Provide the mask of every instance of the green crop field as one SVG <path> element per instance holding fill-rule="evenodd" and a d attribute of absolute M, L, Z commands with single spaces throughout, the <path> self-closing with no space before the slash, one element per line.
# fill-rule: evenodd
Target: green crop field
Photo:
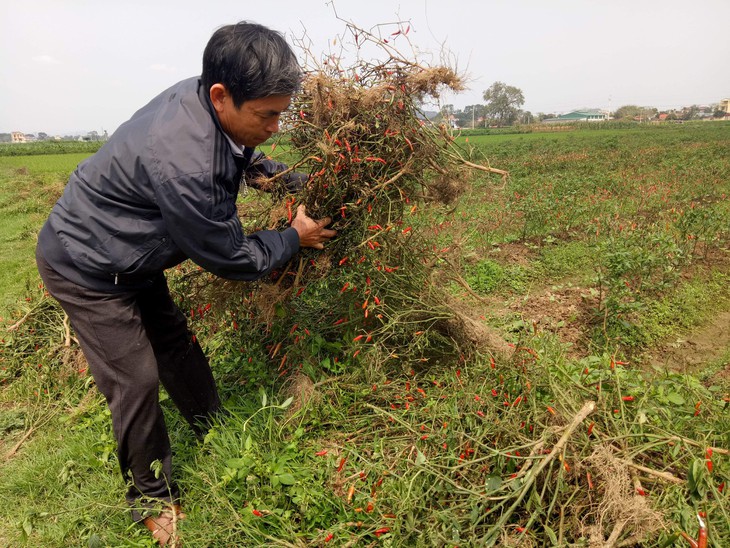
<path fill-rule="evenodd" d="M 480 170 L 464 173 L 467 191 L 449 206 L 437 206 L 426 196 L 413 200 L 398 234 L 422 240 L 419 257 L 405 257 L 402 264 L 427 263 L 431 270 L 421 294 L 444 306 L 429 308 L 413 298 L 414 314 L 381 318 L 388 328 L 365 333 L 352 318 L 386 313 L 382 302 L 410 297 L 393 291 L 407 268 L 356 270 L 359 253 L 380 253 L 374 246 L 328 266 L 328 275 L 275 307 L 257 284 L 223 284 L 188 264 L 167 274 L 174 294 L 210 358 L 227 411 L 203 441 L 195 440 L 163 391 L 162 396 L 187 516 L 179 531 L 185 546 L 683 546 L 681 533 L 697 538 L 698 512 L 706 517 L 710 547 L 730 546 L 730 333 L 730 123 L 712 123 L 535 133 L 456 136 L 456 142 L 470 162 L 509 171 L 506 178 Z M 0 545 L 40 547 L 95 546 L 153 546 L 145 530 L 131 523 L 124 503 L 109 415 L 58 307 L 39 288 L 33 258 L 35 236 L 69 174 L 88 151 L 69 154 L 0 156 L 0 211 L 4 332 L 0 361 Z M 242 200 L 242 212 L 258 210 L 269 198 L 256 192 Z M 287 158 L 283 143 L 274 154 Z M 256 226 L 253 214 L 243 225 Z"/>
<path fill-rule="evenodd" d="M 0 316 L 7 315 L 19 298 L 24 295 L 31 285 L 37 285 L 37 275 L 33 257 L 37 233 L 55 200 L 59 197 L 68 176 L 83 159 L 89 156 L 89 152 L 78 153 L 35 155 L 0 156 L 0 289 L 2 289 L 2 299 L 0 303 Z"/>

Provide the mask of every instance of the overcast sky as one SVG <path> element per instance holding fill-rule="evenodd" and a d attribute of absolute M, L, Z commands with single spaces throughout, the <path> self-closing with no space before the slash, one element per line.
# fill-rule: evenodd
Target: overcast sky
<path fill-rule="evenodd" d="M 459 108 L 482 101 L 482 93 L 496 80 L 523 89 L 526 111 L 559 113 L 581 108 L 615 109 L 626 104 L 670 108 L 693 104 L 711 104 L 730 96 L 730 0 L 390 0 L 334 0 L 338 15 L 362 28 L 398 20 L 410 21 L 410 42 L 438 64 L 445 49 L 450 63 L 468 74 L 470 90 L 444 99 Z M 222 25 L 248 19 L 284 32 L 290 40 L 306 33 L 315 52 L 325 52 L 345 27 L 335 16 L 330 2 L 322 0 L 275 0 L 254 2 L 243 0 L 0 0 L 0 131 L 46 132 L 51 135 L 106 130 L 110 133 L 155 95 L 178 80 L 200 73 L 202 51 L 213 30 Z"/>

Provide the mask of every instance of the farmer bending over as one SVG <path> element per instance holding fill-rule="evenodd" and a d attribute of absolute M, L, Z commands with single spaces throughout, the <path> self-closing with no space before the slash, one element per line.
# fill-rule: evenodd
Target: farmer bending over
<path fill-rule="evenodd" d="M 159 381 L 198 436 L 205 432 L 207 420 L 221 407 L 208 361 L 187 328 L 186 319 L 171 299 L 163 272 L 188 258 L 215 275 L 236 280 L 254 280 L 287 263 L 303 246 L 320 249 L 336 232 L 325 228 L 331 219 L 312 220 L 301 205 L 289 228 L 280 231 L 264 230 L 244 236 L 236 207 L 237 193 L 247 178 L 284 171 L 285 165 L 263 159 L 253 150 L 278 131 L 280 117 L 300 83 L 302 73 L 292 50 L 280 34 L 257 24 L 244 22 L 219 28 L 210 39 L 204 52 L 202 77 L 183 80 L 160 94 L 123 124 L 97 153 L 78 166 L 40 233 L 36 254 L 39 271 L 46 287 L 69 316 L 94 379 L 110 408 L 122 475 L 130 484 L 126 497 L 136 521 L 143 521 L 161 545 L 169 543 L 174 512 L 180 513 L 179 493 L 171 476 L 171 448 L 158 397 Z M 296 189 L 302 185 L 302 175 L 293 173 L 282 178 L 289 189 Z M 152 512 L 154 500 L 167 503 L 167 512 Z M 149 466 L 156 460 L 162 464 L 158 478 Z"/>

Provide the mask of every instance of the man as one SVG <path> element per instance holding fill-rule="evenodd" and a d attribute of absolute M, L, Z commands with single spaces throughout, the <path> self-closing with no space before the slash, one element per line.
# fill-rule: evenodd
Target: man
<path fill-rule="evenodd" d="M 174 519 L 179 516 L 179 493 L 171 477 L 171 449 L 158 398 L 159 381 L 198 435 L 206 431 L 206 421 L 221 406 L 208 362 L 187 328 L 186 319 L 171 301 L 163 271 L 188 258 L 217 275 L 235 280 L 254 280 L 287 262 L 302 246 L 320 249 L 336 233 L 326 228 L 331 219 L 312 220 L 301 205 L 289 228 L 244 235 L 236 211 L 236 198 L 241 184 L 254 175 L 272 175 L 285 169 L 285 165 L 263 159 L 252 150 L 277 132 L 280 115 L 286 109 L 301 80 L 301 70 L 290 47 L 279 33 L 255 24 L 245 22 L 220 28 L 213 34 L 204 52 L 202 77 L 184 80 L 157 96 L 122 125 L 96 154 L 78 166 L 40 233 L 36 255 L 39 271 L 47 288 L 68 314 L 97 385 L 110 407 L 121 471 L 130 484 L 127 496 L 135 520 L 144 522 L 161 545 L 168 543 Z M 156 515 L 146 511 L 154 500 L 167 502 L 169 510 Z M 299 173 L 282 176 L 292 189 L 301 185 Z M 154 462 L 161 462 L 161 473 L 150 470 Z"/>

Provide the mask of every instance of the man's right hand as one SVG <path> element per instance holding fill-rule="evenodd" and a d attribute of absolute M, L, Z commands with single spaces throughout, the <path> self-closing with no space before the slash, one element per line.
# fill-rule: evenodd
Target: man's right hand
<path fill-rule="evenodd" d="M 318 249 L 323 249 L 325 243 L 338 233 L 334 230 L 324 228 L 332 222 L 330 217 L 319 220 L 312 219 L 306 215 L 305 205 L 298 205 L 296 217 L 291 221 L 291 226 L 296 229 L 299 235 L 300 243 L 300 247 L 308 247 Z"/>

